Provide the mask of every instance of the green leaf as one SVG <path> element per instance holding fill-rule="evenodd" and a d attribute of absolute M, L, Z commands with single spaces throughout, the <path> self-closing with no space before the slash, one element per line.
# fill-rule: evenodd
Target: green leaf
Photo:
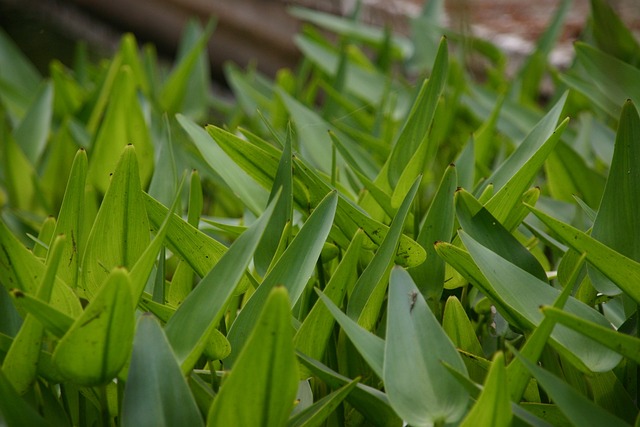
<path fill-rule="evenodd" d="M 49 136 L 53 107 L 53 86 L 50 82 L 41 86 L 36 98 L 27 111 L 20 124 L 14 131 L 14 136 L 17 143 L 22 149 L 30 163 L 35 166 L 38 165 L 40 159 L 46 146 L 46 143 Z"/>
<path fill-rule="evenodd" d="M 637 303 L 640 303 L 640 289 L 634 284 L 640 282 L 640 263 L 631 259 L 601 243 L 583 232 L 548 215 L 539 210 L 529 206 L 530 210 L 559 237 L 561 241 L 579 253 L 586 252 L 588 262 L 602 273 Z"/>
<path fill-rule="evenodd" d="M 24 293 L 35 294 L 39 284 L 45 273 L 45 265 L 17 240 L 8 228 L 4 221 L 0 221 L 0 274 L 3 278 L 2 283 L 8 291 L 15 288 Z M 69 316 L 76 317 L 83 311 L 77 297 L 73 292 L 63 281 L 56 277 L 56 282 L 53 289 L 51 299 L 51 305 Z"/>
<path fill-rule="evenodd" d="M 533 375 L 565 415 L 576 425 L 628 426 L 627 424 L 615 416 L 607 412 L 579 393 L 568 384 L 549 372 L 524 358 L 517 352 L 513 350 L 514 353 Z"/>
<path fill-rule="evenodd" d="M 524 345 L 520 350 L 521 356 L 525 358 L 533 363 L 537 363 L 543 353 L 555 326 L 555 322 L 545 317 L 539 325 L 527 339 Z M 512 401 L 519 402 L 521 399 L 529 382 L 530 375 L 523 364 L 516 357 L 509 365 L 507 369 L 508 384 Z M 575 287 L 580 276 L 585 257 L 583 254 L 577 262 L 569 276 L 568 280 L 560 294 L 554 302 L 554 307 L 562 310 Z"/>
<path fill-rule="evenodd" d="M 383 43 L 385 35 L 383 29 L 376 27 L 367 25 L 349 18 L 337 16 L 319 11 L 294 6 L 288 9 L 292 15 L 298 18 L 312 23 L 331 32 L 347 37 L 351 40 L 356 40 L 364 42 L 371 45 L 377 46 Z M 407 39 L 399 35 L 391 35 L 391 43 L 395 53 L 405 57 L 409 55 L 413 48 Z"/>
<path fill-rule="evenodd" d="M 640 233 L 640 195 L 638 191 L 640 187 L 640 117 L 636 108 L 631 101 L 627 101 L 623 107 L 615 142 L 615 148 L 607 182 L 593 227 L 591 236 L 613 250 L 635 261 L 640 263 L 640 239 L 637 238 Z M 597 290 L 608 295 L 617 295 L 621 290 L 596 269 L 588 268 L 591 281 Z"/>
<path fill-rule="evenodd" d="M 130 355 L 134 333 L 135 321 L 128 273 L 123 268 L 115 268 L 107 278 L 93 300 L 60 341 L 53 354 L 53 363 L 68 380 L 85 386 L 104 385 L 113 379 L 124 366 Z"/>
<path fill-rule="evenodd" d="M 153 148 L 147 124 L 137 97 L 134 75 L 129 66 L 124 66 L 119 71 L 109 98 L 109 102 L 104 119 L 98 131 L 90 153 L 89 181 L 101 192 L 106 192 L 110 182 L 110 177 L 119 162 L 121 150 L 129 144 L 133 145 L 139 158 L 140 175 L 137 179 L 145 186 L 150 180 L 153 167 Z"/>
<path fill-rule="evenodd" d="M 162 119 L 162 126 L 161 130 L 156 131 L 154 135 L 154 142 L 156 149 L 154 167 L 154 171 L 149 184 L 148 193 L 153 197 L 165 205 L 169 205 L 174 196 L 179 179 L 178 175 L 174 150 L 174 144 L 171 133 L 172 129 L 168 118 L 165 114 Z"/>
<path fill-rule="evenodd" d="M 207 25 L 201 36 L 186 55 L 182 57 L 179 63 L 175 66 L 161 90 L 159 97 L 159 105 L 166 111 L 170 113 L 175 113 L 181 110 L 184 100 L 190 77 L 202 53 L 205 49 L 215 27 L 214 20 L 210 20 Z"/>
<path fill-rule="evenodd" d="M 143 293 L 150 275 L 151 275 L 155 261 L 160 255 L 159 264 L 163 261 L 164 252 L 163 252 L 165 237 L 175 211 L 180 204 L 181 199 L 182 181 L 177 190 L 175 199 L 165 218 L 159 228 L 154 238 L 149 244 L 133 266 L 130 273 L 132 297 L 133 305 L 137 306 Z M 163 269 L 158 266 L 157 279 L 164 281 Z"/>
<path fill-rule="evenodd" d="M 592 339 L 597 342 L 613 350 L 627 358 L 633 360 L 637 363 L 640 363 L 640 339 L 607 328 L 593 322 L 587 321 L 577 316 L 554 307 L 542 307 L 542 311 L 545 316 Z"/>
<path fill-rule="evenodd" d="M 274 209 L 275 200 L 254 224 L 235 241 L 212 269 L 208 272 L 180 306 L 165 327 L 165 331 L 178 360 L 184 371 L 190 370 L 197 360 L 206 344 L 206 339 L 209 335 L 211 328 L 215 327 L 222 316 L 229 300 L 232 296 L 250 261 Z"/>
<path fill-rule="evenodd" d="M 254 213 L 259 213 L 266 204 L 268 197 L 267 192 L 257 184 L 247 174 L 224 150 L 220 148 L 221 138 L 231 138 L 227 132 L 220 131 L 216 131 L 216 128 L 209 126 L 206 131 L 189 119 L 181 115 L 176 116 L 178 121 L 183 128 L 189 135 L 205 160 L 215 173 L 218 174 L 240 200 Z M 211 137 L 216 142 L 212 143 Z"/>
<path fill-rule="evenodd" d="M 433 243 L 437 241 L 450 241 L 452 236 L 455 217 L 454 212 L 453 195 L 456 189 L 457 173 L 454 165 L 450 165 L 445 171 L 435 196 L 420 227 L 420 231 L 416 240 L 425 250 L 427 254 L 427 261 L 413 268 L 408 270 L 423 296 L 430 304 L 439 301 L 444 286 L 445 270 L 445 263 L 441 258 L 437 257 Z"/>
<path fill-rule="evenodd" d="M 176 214 L 172 214 L 170 218 L 169 227 L 167 231 L 166 243 L 172 251 L 189 264 L 198 275 L 204 277 L 219 260 L 228 249 L 222 244 L 191 225 Z M 144 192 L 144 198 L 146 210 L 150 221 L 153 226 L 152 230 L 157 232 L 170 210 Z"/>
<path fill-rule="evenodd" d="M 299 413 L 289 419 L 287 427 L 320 427 L 325 421 L 334 411 L 357 385 L 360 378 L 356 378 L 348 384 L 320 399 L 310 406 L 306 408 Z"/>
<path fill-rule="evenodd" d="M 338 197 L 337 192 L 331 192 L 326 197 L 317 207 L 309 217 L 299 232 L 266 277 L 247 302 L 229 330 L 228 338 L 232 347 L 232 354 L 224 361 L 226 366 L 232 366 L 256 324 L 259 315 L 272 288 L 279 285 L 284 286 L 288 293 L 292 305 L 296 304 L 312 275 L 324 244 L 330 232 L 336 210 Z"/>
<path fill-rule="evenodd" d="M 367 363 L 379 378 L 383 378 L 384 340 L 360 326 L 353 320 L 345 314 L 323 293 L 318 291 L 318 295 L 327 308 L 346 334 Z"/>
<path fill-rule="evenodd" d="M 37 427 L 47 427 L 51 424 L 46 420 L 30 405 L 19 395 L 5 375 L 0 369 L 0 421 L 4 424 L 10 427 L 17 427 L 27 425 Z"/>
<path fill-rule="evenodd" d="M 2 370 L 17 392 L 22 395 L 27 392 L 35 381 L 38 363 L 44 330 L 43 324 L 39 322 L 37 318 L 32 315 L 27 315 L 22 325 L 2 363 Z M 37 292 L 37 297 L 47 303 L 50 298 L 55 282 L 56 272 L 62 256 L 62 246 L 65 238 L 61 236 L 56 238 L 50 250 L 50 258 L 41 283 Z"/>
<path fill-rule="evenodd" d="M 87 238 L 82 235 L 84 231 L 85 190 L 88 164 L 86 152 L 80 148 L 74 158 L 55 229 L 54 235 L 64 234 L 67 238 L 64 245 L 63 257 L 66 261 L 58 271 L 58 275 L 72 288 L 77 288 L 80 261 L 84 248 L 82 244 Z"/>
<path fill-rule="evenodd" d="M 203 426 L 204 422 L 175 357 L 164 333 L 157 320 L 147 313 L 139 319 L 133 345 L 133 349 L 122 404 L 122 426 L 168 426 L 172 425 L 195 426 Z"/>
<path fill-rule="evenodd" d="M 483 350 L 471 322 L 458 298 L 454 296 L 450 296 L 446 302 L 443 316 L 442 327 L 445 332 L 457 348 L 478 356 L 483 356 Z"/>
<path fill-rule="evenodd" d="M 19 49 L 4 31 L 0 29 L 0 98 L 4 106 L 10 112 L 10 116 L 14 122 L 23 117 L 34 97 L 41 81 L 41 76 L 34 66 Z"/>
<path fill-rule="evenodd" d="M 263 237 L 256 251 L 254 258 L 254 263 L 257 271 L 260 276 L 264 276 L 274 257 L 287 222 L 293 221 L 293 195 L 292 170 L 291 131 L 289 130 L 280 162 L 275 176 L 274 183 L 269 198 L 270 202 L 281 191 L 277 206 L 275 208 L 275 213 L 268 224 Z"/>
<path fill-rule="evenodd" d="M 324 354 L 333 329 L 334 321 L 330 311 L 323 304 L 322 300 L 318 300 L 304 320 L 294 337 L 294 345 L 297 350 L 314 359 L 321 359 Z M 349 287 L 356 283 L 358 259 L 360 255 L 362 242 L 364 238 L 364 233 L 360 231 L 355 236 L 322 293 L 336 305 L 340 304 Z"/>
<path fill-rule="evenodd" d="M 331 172 L 331 151 L 333 144 L 331 133 L 340 141 L 340 144 L 352 159 L 364 170 L 367 175 L 374 173 L 378 167 L 367 151 L 363 149 L 360 145 L 326 121 L 318 114 L 305 106 L 282 90 L 278 90 L 278 94 L 284 103 L 291 116 L 292 122 L 296 124 L 296 130 L 299 135 L 300 157 L 310 164 L 318 168 L 318 170 L 327 173 Z"/>
<path fill-rule="evenodd" d="M 94 295 L 113 267 L 121 267 L 132 268 L 135 263 L 150 243 L 149 226 L 140 181 L 136 151 L 132 145 L 127 145 L 123 151 L 88 238 L 87 245 L 82 261 L 82 272 L 80 285 L 89 297 Z"/>
<path fill-rule="evenodd" d="M 348 315 L 366 329 L 371 330 L 377 321 L 383 302 L 388 284 L 387 279 L 389 271 L 392 266 L 408 213 L 419 186 L 422 177 L 420 176 L 414 182 L 392 222 L 388 233 L 370 263 L 358 279 L 351 294 L 347 308 Z"/>
<path fill-rule="evenodd" d="M 460 425 L 462 427 L 474 426 L 482 427 L 480 426 L 495 427 L 502 426 L 506 427 L 511 425 L 513 415 L 511 411 L 507 383 L 507 375 L 504 362 L 504 356 L 502 352 L 498 352 L 494 357 L 482 391 L 475 404 L 467 414 Z"/>
<path fill-rule="evenodd" d="M 538 308 L 555 300 L 561 292 L 538 279 L 482 245 L 467 234 L 461 231 L 461 238 L 482 273 L 499 296 L 502 306 L 506 305 L 516 317 L 518 326 L 523 329 L 527 330 L 540 323 L 543 317 Z M 615 353 L 575 332 L 562 328 L 556 328 L 552 334 L 554 344 L 559 344 L 558 349 L 580 367 L 596 372 L 604 372 L 615 367 L 621 358 Z M 597 311 L 573 298 L 569 298 L 566 306 L 567 310 L 604 326 L 608 326 L 609 322 Z"/>
<path fill-rule="evenodd" d="M 207 129 L 230 157 L 265 188 L 271 188 L 274 181 L 278 163 L 277 156 L 281 154 L 275 149 L 269 152 L 259 148 L 249 142 L 210 125 Z M 340 192 L 339 196 L 335 222 L 342 233 L 342 240 L 337 233 L 331 233 L 339 245 L 345 248 L 358 229 L 362 228 L 369 239 L 376 245 L 380 245 L 388 231 L 388 227 L 366 215 L 361 208 L 357 207 Z M 317 173 L 298 158 L 294 158 L 293 167 L 295 171 L 293 185 L 293 192 L 294 202 L 301 211 L 306 212 L 314 209 L 332 189 Z M 395 260 L 399 265 L 412 266 L 417 265 L 424 261 L 425 253 L 421 246 L 407 236 L 402 235 Z M 365 247 L 370 248 L 372 244 L 366 240 Z"/>
<path fill-rule="evenodd" d="M 536 175 L 543 164 L 555 147 L 567 126 L 569 119 L 565 119 L 546 140 L 541 140 L 535 141 L 535 145 L 536 150 L 532 153 L 527 150 L 521 150 L 522 148 L 527 147 L 529 142 L 534 142 L 535 138 L 529 139 L 540 127 L 535 128 L 529 136 L 507 160 L 499 170 L 506 171 L 505 166 L 509 164 L 512 159 L 518 159 L 520 155 L 527 156 L 522 164 L 517 160 L 517 169 L 513 171 L 513 175 L 509 178 L 504 177 L 507 181 L 499 187 L 495 186 L 497 191 L 486 204 L 487 209 L 500 221 L 506 222 L 513 209 L 521 203 L 522 196 L 533 181 Z M 558 106 L 562 106 L 563 102 L 559 102 Z M 566 93 L 562 99 L 566 99 Z"/>
<path fill-rule="evenodd" d="M 62 312 L 33 295 L 25 293 L 17 289 L 13 289 L 10 294 L 14 298 L 16 306 L 34 316 L 44 327 L 48 331 L 56 337 L 60 338 L 64 336 L 74 323 L 75 319 Z M 79 317 L 81 312 L 77 313 Z"/>
<path fill-rule="evenodd" d="M 640 57 L 638 53 L 640 50 L 640 45 L 630 30 L 620 18 L 616 14 L 610 5 L 602 0 L 591 0 L 591 18 L 593 35 L 599 48 L 622 60 L 635 66 L 639 66 Z"/>
<path fill-rule="evenodd" d="M 390 406 L 387 396 L 382 392 L 376 389 L 360 383 L 359 382 L 349 395 L 345 399 L 367 418 L 367 421 L 376 426 L 393 426 L 398 427 L 402 425 L 402 421 L 398 417 L 394 410 Z M 321 363 L 298 352 L 298 360 L 310 370 L 316 376 L 328 385 L 335 388 L 349 384 L 351 380 L 333 371 Z"/>
<path fill-rule="evenodd" d="M 466 375 L 466 368 L 460 356 L 431 311 L 406 270 L 397 267 L 392 270 L 390 279 L 384 363 L 384 384 L 392 406 L 405 421 L 413 426 L 455 422 L 465 414 L 468 402 L 468 395 L 466 391 L 447 370 L 441 363 L 444 361 Z"/>
<path fill-rule="evenodd" d="M 480 189 L 482 190 L 491 183 L 498 192 L 523 167 L 553 134 L 555 130 L 567 97 L 566 92 L 536 125 L 505 162 L 504 162 L 486 179 Z"/>
<path fill-rule="evenodd" d="M 255 327 L 236 360 L 233 369 L 224 382 L 210 409 L 207 421 L 208 426 L 235 425 L 250 426 L 276 426 L 285 425 L 294 403 L 298 381 L 297 363 L 292 340 L 291 315 L 288 293 L 285 288 L 278 287 L 271 290 Z"/>
<path fill-rule="evenodd" d="M 395 188 L 406 166 L 417 149 L 424 139 L 428 138 L 439 99 L 443 92 L 447 77 L 448 69 L 448 47 L 446 38 L 442 38 L 438 49 L 430 78 L 423 83 L 417 98 L 402 129 L 397 138 L 393 149 L 387 162 L 389 186 Z M 429 152 L 435 152 L 433 148 L 428 148 Z M 425 163 L 429 163 L 429 159 L 425 159 Z"/>
<path fill-rule="evenodd" d="M 610 102 L 614 108 L 607 108 L 605 111 L 615 118 L 620 114 L 619 106 L 623 104 L 627 99 L 631 99 L 636 104 L 640 104 L 640 88 L 635 84 L 640 76 L 640 70 L 596 48 L 578 41 L 574 46 L 578 63 L 586 70 L 589 79 L 588 90 L 584 93 L 590 98 L 600 95 Z"/>
<path fill-rule="evenodd" d="M 546 272 L 534 256 L 486 209 L 468 192 L 461 190 L 456 192 L 456 212 L 462 228 L 466 233 L 485 247 L 542 281 L 547 281 Z"/>

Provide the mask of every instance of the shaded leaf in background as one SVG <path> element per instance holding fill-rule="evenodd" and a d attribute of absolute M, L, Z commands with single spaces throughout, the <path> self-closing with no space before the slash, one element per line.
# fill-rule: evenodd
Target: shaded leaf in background
<path fill-rule="evenodd" d="M 362 413 L 371 424 L 379 426 L 401 426 L 402 422 L 396 413 L 390 406 L 387 396 L 379 390 L 363 384 L 358 383 L 349 395 L 347 395 L 346 400 Z M 298 360 L 319 378 L 328 385 L 334 388 L 337 388 L 348 384 L 351 380 L 337 373 L 321 363 L 302 354 L 298 353 Z"/>
<path fill-rule="evenodd" d="M 141 107 L 137 97 L 134 77 L 131 69 L 125 66 L 118 72 L 112 92 L 109 97 L 109 102 L 104 119 L 97 133 L 92 148 L 88 179 L 100 192 L 105 193 L 109 185 L 111 175 L 117 167 L 121 154 L 120 150 L 128 145 L 133 145 L 139 158 L 140 172 L 138 179 L 144 186 L 148 183 L 151 177 L 153 166 L 153 148 L 148 127 L 145 121 Z"/>
<path fill-rule="evenodd" d="M 263 237 L 256 250 L 254 257 L 254 263 L 257 271 L 260 276 L 264 276 L 277 250 L 280 239 L 287 223 L 292 221 L 293 217 L 292 158 L 291 144 L 292 134 L 288 131 L 285 144 L 269 198 L 269 202 L 279 194 L 280 194 L 278 202 L 274 209 L 275 212 L 265 230 Z"/>
<path fill-rule="evenodd" d="M 321 294 L 321 299 L 319 299 L 304 320 L 294 337 L 294 344 L 297 350 L 310 357 L 320 360 L 324 354 L 333 329 L 334 321 L 330 311 L 324 305 Z M 347 250 L 324 290 L 324 296 L 332 301 L 336 305 L 341 303 L 349 287 L 355 283 L 357 275 L 357 262 L 360 255 L 362 242 L 364 236 L 363 232 L 358 232 Z"/>
<path fill-rule="evenodd" d="M 23 118 L 19 126 L 17 126 L 14 132 L 14 136 L 17 143 L 21 148 L 32 165 L 37 166 L 45 148 L 49 134 L 53 108 L 53 86 L 50 82 L 41 87 L 36 98 Z"/>

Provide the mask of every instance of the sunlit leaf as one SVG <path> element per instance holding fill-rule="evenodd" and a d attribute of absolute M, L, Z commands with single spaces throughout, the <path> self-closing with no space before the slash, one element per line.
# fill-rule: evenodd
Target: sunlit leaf
<path fill-rule="evenodd" d="M 103 121 L 98 131 L 90 153 L 90 163 L 88 175 L 89 181 L 99 190 L 104 193 L 109 186 L 110 177 L 116 168 L 121 156 L 121 150 L 129 144 L 134 146 L 139 159 L 139 175 L 138 180 L 144 185 L 150 181 L 153 167 L 153 147 L 151 143 L 150 134 L 137 96 L 134 77 L 131 69 L 125 66 L 118 72 Z"/>
<path fill-rule="evenodd" d="M 388 275 L 393 263 L 406 218 L 421 181 L 421 177 L 417 177 L 392 222 L 389 232 L 372 260 L 358 279 L 351 294 L 347 308 L 347 314 L 366 329 L 372 329 L 382 306 L 388 283 Z"/>
<path fill-rule="evenodd" d="M 63 376 L 76 383 L 89 386 L 94 385 L 103 385 L 112 380 L 123 367 L 130 355 L 133 340 L 135 321 L 128 273 L 123 269 L 117 268 L 108 276 L 93 300 L 60 341 L 53 354 L 53 362 Z"/>
<path fill-rule="evenodd" d="M 165 330 L 177 359 L 183 368 L 191 369 L 197 360 L 204 347 L 211 328 L 215 326 L 221 317 L 229 299 L 232 295 L 250 261 L 273 211 L 273 203 L 254 224 L 251 228 L 241 235 L 208 273 L 203 278 L 195 289 L 191 292 L 168 322 Z"/>
<path fill-rule="evenodd" d="M 150 242 L 149 227 L 138 170 L 137 153 L 133 146 L 129 145 L 123 151 L 88 238 L 87 245 L 82 261 L 82 271 L 80 287 L 90 296 L 95 294 L 105 278 L 110 274 L 110 270 L 115 267 L 125 267 L 131 269 Z"/>
<path fill-rule="evenodd" d="M 228 338 L 232 347 L 232 354 L 224 360 L 226 365 L 232 365 L 248 338 L 256 324 L 259 315 L 272 289 L 277 286 L 283 286 L 287 291 L 292 305 L 296 304 L 312 275 L 324 244 L 329 234 L 336 210 L 338 196 L 336 192 L 332 192 L 323 200 L 309 217 L 302 228 L 254 293 L 245 305 L 229 331 Z M 292 269 L 293 264 L 296 268 Z"/>
<path fill-rule="evenodd" d="M 236 360 L 233 369 L 224 382 L 210 409 L 206 425 L 213 426 L 225 425 L 264 426 L 285 425 L 293 406 L 297 388 L 298 376 L 296 358 L 293 345 L 290 319 L 291 315 L 288 295 L 284 288 L 277 287 L 271 290 L 256 325 Z"/>
<path fill-rule="evenodd" d="M 507 383 L 507 375 L 504 363 L 504 357 L 503 353 L 499 352 L 494 357 L 483 390 L 476 402 L 460 425 L 464 427 L 471 426 L 485 426 L 490 427 L 497 426 L 510 426 L 513 416 L 511 411 Z"/>

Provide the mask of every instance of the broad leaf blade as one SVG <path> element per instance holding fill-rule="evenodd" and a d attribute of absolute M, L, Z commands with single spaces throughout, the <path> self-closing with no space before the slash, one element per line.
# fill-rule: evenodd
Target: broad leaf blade
<path fill-rule="evenodd" d="M 404 420 L 413 425 L 427 425 L 454 422 L 460 419 L 465 413 L 468 401 L 468 395 L 466 391 L 441 363 L 444 361 L 466 375 L 466 368 L 460 356 L 431 311 L 409 275 L 406 271 L 396 266 L 392 271 L 390 280 L 383 376 L 386 390 L 392 406 Z"/>
<path fill-rule="evenodd" d="M 387 287 L 387 275 L 393 263 L 408 213 L 421 181 L 421 175 L 414 182 L 392 222 L 387 235 L 373 258 L 354 286 L 347 309 L 347 314 L 366 329 L 372 329 L 379 315 Z"/>
<path fill-rule="evenodd" d="M 297 363 L 292 341 L 291 314 L 288 295 L 284 288 L 276 288 L 271 291 L 256 325 L 237 359 L 232 371 L 223 384 L 209 412 L 207 425 L 212 426 L 230 425 L 247 426 L 276 426 L 285 425 L 294 403 L 298 381 Z"/>
<path fill-rule="evenodd" d="M 196 404 L 166 337 L 157 320 L 147 313 L 139 319 L 136 333 L 133 343 L 133 349 L 122 404 L 122 426 L 169 426 L 174 425 L 203 426 L 204 423 Z"/>
<path fill-rule="evenodd" d="M 359 379 L 357 378 L 344 386 L 319 400 L 290 419 L 287 427 L 320 427 L 330 415 L 334 411 L 353 389 L 357 386 Z"/>
<path fill-rule="evenodd" d="M 231 327 L 228 337 L 233 350 L 231 355 L 224 361 L 226 365 L 231 366 L 254 328 L 259 314 L 264 306 L 267 296 L 275 286 L 281 285 L 287 289 L 292 305 L 296 304 L 313 272 L 331 228 L 336 210 L 338 197 L 337 192 L 330 192 L 309 217 L 300 231 L 246 304 Z M 290 266 L 296 266 L 293 270 Z"/>
<path fill-rule="evenodd" d="M 613 157 L 607 182 L 597 216 L 594 222 L 591 236 L 613 250 L 635 261 L 640 262 L 640 215 L 640 158 L 640 117 L 636 108 L 631 101 L 627 101 L 623 107 L 617 132 Z M 614 295 L 620 292 L 619 288 L 601 273 L 589 267 L 589 274 L 594 287 L 599 291 L 609 295 Z"/>
<path fill-rule="evenodd" d="M 443 176 L 437 191 L 422 224 L 416 241 L 424 248 L 427 254 L 427 261 L 409 270 L 420 291 L 429 303 L 439 301 L 444 286 L 445 272 L 445 262 L 437 256 L 433 243 L 437 241 L 450 241 L 452 236 L 455 217 L 454 212 L 454 194 L 456 187 L 457 177 L 456 168 L 450 164 Z"/>
<path fill-rule="evenodd" d="M 640 304 L 640 288 L 634 284 L 640 283 L 640 263 L 631 259 L 601 243 L 583 232 L 550 216 L 539 210 L 529 206 L 530 210 L 555 233 L 559 236 L 561 241 L 579 253 L 586 252 L 588 262 L 614 283 L 636 302 Z"/>
<path fill-rule="evenodd" d="M 511 411 L 507 382 L 507 375 L 504 363 L 504 356 L 502 352 L 498 352 L 493 360 L 482 391 L 476 402 L 460 425 L 462 427 L 506 427 L 511 425 L 513 415 Z"/>
<path fill-rule="evenodd" d="M 128 273 L 123 269 L 117 268 L 107 278 L 93 300 L 60 341 L 53 354 L 53 362 L 63 376 L 76 383 L 88 386 L 106 384 L 114 378 L 124 366 L 130 355 L 133 339 L 135 323 L 130 283 Z"/>
<path fill-rule="evenodd" d="M 499 296 L 500 300 L 514 311 L 519 318 L 521 328 L 530 329 L 541 322 L 543 317 L 538 308 L 542 305 L 550 304 L 558 297 L 559 291 L 531 275 L 482 245 L 465 233 L 460 231 L 462 240 L 482 273 Z M 611 369 L 617 365 L 621 358 L 613 352 L 587 338 L 565 328 L 556 328 L 552 335 L 559 348 L 566 356 L 573 356 L 574 362 L 594 372 L 603 372 Z M 567 303 L 567 310 L 605 326 L 610 324 L 599 312 L 571 297 Z"/>
<path fill-rule="evenodd" d="M 213 268 L 206 275 L 184 301 L 166 325 L 165 331 L 178 360 L 184 370 L 192 368 L 203 349 L 210 330 L 223 315 L 223 311 L 250 262 L 256 247 L 273 212 L 273 203 L 254 224 L 236 240 Z"/>
<path fill-rule="evenodd" d="M 515 354 L 533 375 L 559 407 L 564 414 L 576 425 L 596 425 L 617 427 L 620 426 L 627 426 L 627 424 L 615 416 L 609 413 L 579 393 L 568 384 L 549 372 L 535 364 L 530 362 L 521 356 L 514 350 Z"/>
<path fill-rule="evenodd" d="M 150 242 L 149 225 L 144 202 L 135 150 L 132 145 L 128 145 L 124 150 L 121 156 L 88 238 L 87 245 L 82 262 L 81 288 L 90 296 L 94 295 L 113 267 L 124 267 L 131 269 Z"/>

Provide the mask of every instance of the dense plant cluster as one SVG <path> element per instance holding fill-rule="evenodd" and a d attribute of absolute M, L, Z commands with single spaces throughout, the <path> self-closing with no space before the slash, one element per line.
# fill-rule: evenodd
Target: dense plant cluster
<path fill-rule="evenodd" d="M 173 69 L 159 67 L 153 47 L 140 48 L 132 35 L 125 35 L 115 56 L 93 64 L 81 48 L 72 67 L 52 61 L 48 78 L 40 76 L 6 36 L 0 33 L 0 361 L 0 425 L 29 425 L 392 426 L 623 425 L 638 424 L 640 253 L 640 44 L 603 0 L 591 0 L 592 12 L 570 69 L 559 71 L 547 62 L 571 3 L 563 1 L 535 49 L 515 74 L 507 76 L 505 55 L 489 43 L 439 27 L 437 18 L 442 1 L 430 0 L 413 24 L 409 39 L 347 19 L 297 8 L 291 12 L 309 24 L 295 39 L 303 58 L 297 70 L 281 70 L 274 79 L 229 64 L 224 71 L 234 99 L 226 102 L 210 93 L 205 47 L 215 26 L 188 25 Z M 471 63 L 482 64 L 483 79 L 471 78 Z M 553 92 L 541 94 L 542 80 L 550 81 Z"/>

